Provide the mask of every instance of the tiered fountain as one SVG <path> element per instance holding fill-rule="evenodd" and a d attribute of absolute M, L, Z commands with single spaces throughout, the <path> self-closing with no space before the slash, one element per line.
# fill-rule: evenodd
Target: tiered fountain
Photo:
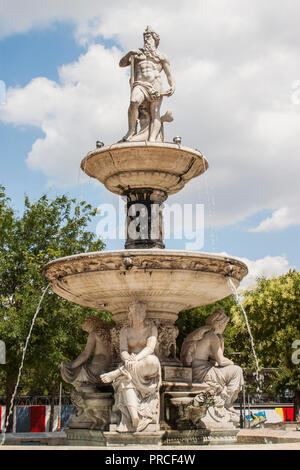
<path fill-rule="evenodd" d="M 178 332 L 175 323 L 180 311 L 212 303 L 231 294 L 228 278 L 237 286 L 247 273 L 247 267 L 236 259 L 206 253 L 164 249 L 163 236 L 162 206 L 167 197 L 180 191 L 191 179 L 199 176 L 208 169 L 208 162 L 199 151 L 181 145 L 180 137 L 172 143 L 164 142 L 163 123 L 173 120 L 170 111 L 160 117 L 160 107 L 164 96 L 170 96 L 174 91 L 174 83 L 167 57 L 158 50 L 159 37 L 149 26 L 144 33 L 144 48 L 129 52 L 120 62 L 120 66 L 131 66 L 131 98 L 129 110 L 129 129 L 122 141 L 108 146 L 99 145 L 84 158 L 81 164 L 82 170 L 91 177 L 98 179 L 110 191 L 125 198 L 127 202 L 127 238 L 124 250 L 84 253 L 55 260 L 45 266 L 44 275 L 56 294 L 80 305 L 111 311 L 116 326 L 106 333 L 109 337 L 100 334 L 100 329 L 86 328 L 89 333 L 97 335 L 98 342 L 106 345 L 103 352 L 100 345 L 95 355 L 102 364 L 98 364 L 98 379 L 91 384 L 87 375 L 82 375 L 90 351 L 68 365 L 70 374 L 66 374 L 63 365 L 63 378 L 75 385 L 74 401 L 81 410 L 81 416 L 74 417 L 67 432 L 70 443 L 89 443 L 109 445 L 132 443 L 155 444 L 166 442 L 166 436 L 186 430 L 209 429 L 203 418 L 207 409 L 199 398 L 201 393 L 212 391 L 204 384 L 194 380 L 192 363 L 184 355 L 181 362 L 176 356 L 176 339 Z M 170 89 L 164 92 L 160 71 L 165 72 Z M 198 420 L 194 420 L 197 410 L 201 409 Z M 107 352 L 111 345 L 111 356 Z"/>

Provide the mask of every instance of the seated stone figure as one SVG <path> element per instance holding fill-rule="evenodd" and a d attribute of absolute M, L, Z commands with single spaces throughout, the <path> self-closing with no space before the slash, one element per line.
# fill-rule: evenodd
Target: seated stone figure
<path fill-rule="evenodd" d="M 209 422 L 222 424 L 230 422 L 235 423 L 239 421 L 239 414 L 235 412 L 232 406 L 242 388 L 244 382 L 242 369 L 224 356 L 224 341 L 222 335 L 229 320 L 223 310 L 216 310 L 214 313 L 207 317 L 205 326 L 198 329 L 188 335 L 183 344 L 181 352 L 181 359 L 184 365 L 192 367 L 192 373 L 193 383 L 199 383 L 207 385 L 207 390 L 211 392 L 214 396 L 214 405 L 208 408 L 206 417 L 201 420 L 205 423 Z"/>
<path fill-rule="evenodd" d="M 123 362 L 118 369 L 100 376 L 104 383 L 112 382 L 115 394 L 114 393 L 115 402 L 113 410 L 118 419 L 117 432 L 126 432 L 143 431 L 150 423 L 157 424 L 159 421 L 159 389 L 161 381 L 161 369 L 159 360 L 154 354 L 157 341 L 157 329 L 155 325 L 152 321 L 146 320 L 146 312 L 145 305 L 140 302 L 135 302 L 130 305 L 129 312 L 129 326 L 125 326 L 121 329 L 120 336 L 120 353 Z"/>
<path fill-rule="evenodd" d="M 100 374 L 108 370 L 111 361 L 110 344 L 110 326 L 106 324 L 97 316 L 91 316 L 86 319 L 81 328 L 89 334 L 86 346 L 84 350 L 76 359 L 71 362 L 62 362 L 61 367 L 61 374 L 64 381 L 72 384 L 77 391 L 81 391 L 83 386 L 89 385 L 94 389 L 96 384 L 101 384 Z M 93 354 L 92 362 L 87 362 L 92 355 Z"/>

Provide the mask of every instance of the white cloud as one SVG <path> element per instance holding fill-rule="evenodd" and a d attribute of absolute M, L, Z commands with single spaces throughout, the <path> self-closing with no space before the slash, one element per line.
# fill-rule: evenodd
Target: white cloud
<path fill-rule="evenodd" d="M 272 216 L 265 219 L 256 227 L 250 230 L 253 232 L 265 232 L 281 230 L 290 226 L 300 224 L 300 216 L 299 209 L 287 208 L 289 207 L 283 207 L 273 212 Z"/>
<path fill-rule="evenodd" d="M 242 281 L 239 286 L 239 290 L 244 290 L 253 286 L 255 286 L 257 278 L 264 277 L 268 279 L 287 273 L 292 267 L 287 259 L 285 255 L 279 256 L 266 256 L 263 258 L 256 260 L 251 260 L 247 258 L 239 257 L 232 256 L 225 252 L 217 254 L 224 256 L 229 256 L 237 259 L 241 261 L 247 265 L 248 269 L 248 274 Z"/>
<path fill-rule="evenodd" d="M 136 0 L 107 2 L 95 0 L 79 1 L 55 0 L 41 2 L 32 0 L 21 1 L 0 2 L 0 29 L 2 36 L 49 26 L 56 21 L 71 21 L 75 25 L 77 41 L 89 44 L 86 51 L 77 61 L 60 68 L 58 83 L 42 77 L 35 79 L 25 87 L 8 90 L 7 105 L 0 110 L 0 117 L 3 121 L 21 125 L 31 124 L 40 127 L 46 135 L 34 143 L 27 159 L 30 168 L 41 171 L 58 185 L 78 183 L 78 166 L 81 159 L 95 144 L 97 138 L 111 144 L 120 139 L 126 130 L 129 93 L 126 71 L 118 68 L 121 51 L 91 44 L 99 36 L 117 39 L 123 49 L 140 47 L 144 28 L 150 23 L 161 35 L 160 49 L 169 55 L 177 87 L 173 97 L 164 101 L 163 108 L 172 110 L 175 120 L 166 129 L 167 141 L 175 135 L 182 135 L 184 145 L 199 148 L 209 160 L 210 168 L 206 175 L 189 183 L 185 189 L 170 199 L 170 203 L 203 202 L 203 194 L 210 197 L 210 215 L 205 224 L 222 226 L 235 223 L 263 209 L 273 210 L 272 217 L 262 222 L 254 231 L 281 229 L 300 222 L 295 210 L 300 204 L 300 197 L 298 180 L 300 172 L 300 105 L 291 99 L 296 81 L 300 79 L 299 33 L 298 22 L 300 11 L 299 2 L 292 0 L 284 1 L 262 2 L 257 0 L 242 4 L 237 0 L 229 0 L 223 3 L 215 0 L 164 1 L 141 2 Z M 16 2 L 20 8 L 16 16 Z"/>
<path fill-rule="evenodd" d="M 47 175 L 51 182 L 63 186 L 77 183 L 80 162 L 87 152 L 95 147 L 96 140 L 100 139 L 106 143 L 121 137 L 120 133 L 126 131 L 126 110 L 127 88 L 126 79 L 120 69 L 116 66 L 120 58 L 120 53 L 116 48 L 108 50 L 100 45 L 91 45 L 86 53 L 73 63 L 62 67 L 59 71 L 60 82 L 56 83 L 45 78 L 35 78 L 24 88 L 9 89 L 7 93 L 7 105 L 3 107 L 1 116 L 4 121 L 16 124 L 28 124 L 40 127 L 45 135 L 35 141 L 27 159 L 28 166 L 34 170 L 40 170 Z M 118 117 L 116 126 L 116 116 L 124 116 L 123 120 Z"/>

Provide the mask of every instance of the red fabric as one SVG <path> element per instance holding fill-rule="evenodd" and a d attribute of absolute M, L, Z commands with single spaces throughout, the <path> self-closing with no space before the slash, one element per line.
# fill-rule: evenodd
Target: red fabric
<path fill-rule="evenodd" d="M 284 422 L 288 421 L 287 420 L 287 408 L 282 408 L 283 413 L 284 417 Z"/>
<path fill-rule="evenodd" d="M 31 406 L 30 409 L 30 432 L 45 432 L 46 416 L 46 406 Z"/>
<path fill-rule="evenodd" d="M 294 421 L 294 409 L 292 408 L 286 408 L 286 420 L 289 421 Z"/>
<path fill-rule="evenodd" d="M 293 407 L 284 407 L 286 408 L 282 408 L 284 416 L 284 421 L 293 421 L 294 417 L 294 411 Z"/>

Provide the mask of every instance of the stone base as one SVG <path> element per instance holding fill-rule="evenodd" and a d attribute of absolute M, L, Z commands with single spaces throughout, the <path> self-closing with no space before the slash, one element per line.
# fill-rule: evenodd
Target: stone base
<path fill-rule="evenodd" d="M 162 368 L 162 375 L 163 381 L 168 382 L 180 382 L 190 384 L 192 384 L 192 371 L 191 367 L 184 367 L 181 365 L 177 364 L 175 365 L 163 365 Z"/>
<path fill-rule="evenodd" d="M 71 392 L 71 397 L 73 405 L 78 408 L 78 414 L 72 416 L 72 418 L 68 425 L 70 429 L 79 430 L 77 429 L 97 430 L 101 431 L 109 429 L 109 424 L 113 401 L 113 397 L 111 392 L 97 392 L 95 393 L 79 392 L 75 390 Z"/>
<path fill-rule="evenodd" d="M 266 444 L 285 443 L 294 443 L 298 442 L 300 446 L 300 435 L 299 431 L 291 431 L 268 429 L 266 429 L 244 429 L 240 430 L 237 436 L 237 443 L 254 444 Z"/>
<path fill-rule="evenodd" d="M 161 446 L 163 442 L 163 438 L 165 434 L 165 431 L 158 431 L 140 432 L 114 432 L 112 431 L 103 433 L 106 440 L 106 444 L 108 447 L 119 446 L 133 446 L 138 445 L 145 446 L 149 445 L 154 446 Z"/>
<path fill-rule="evenodd" d="M 210 431 L 205 429 L 197 430 L 182 430 L 178 431 L 174 430 L 170 430 L 166 431 L 163 440 L 163 446 L 174 446 L 178 445 L 182 446 L 187 445 L 203 445 L 231 443 L 235 443 L 237 434 L 240 430 L 218 430 Z"/>
<path fill-rule="evenodd" d="M 86 429 L 66 429 L 65 431 L 67 438 L 68 445 L 75 446 L 106 446 L 106 441 L 104 435 L 102 431 Z"/>
<path fill-rule="evenodd" d="M 188 430 L 193 431 L 235 431 L 240 429 L 240 422 L 238 412 L 236 422 L 230 419 L 225 415 L 223 421 L 219 422 L 210 416 L 210 411 L 213 404 L 213 396 L 205 383 L 200 384 L 179 382 L 163 381 L 161 389 L 161 420 L 164 421 L 169 429 L 179 432 Z M 188 379 L 188 369 L 186 375 Z"/>

